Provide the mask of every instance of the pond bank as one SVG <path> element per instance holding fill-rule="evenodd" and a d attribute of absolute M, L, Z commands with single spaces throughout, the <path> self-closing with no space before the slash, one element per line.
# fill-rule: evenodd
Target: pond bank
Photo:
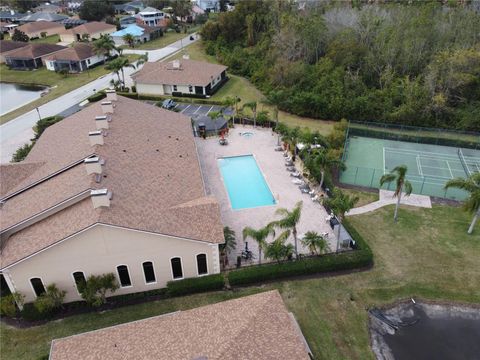
<path fill-rule="evenodd" d="M 480 306 L 474 305 L 427 303 L 407 301 L 400 303 L 380 312 L 370 311 L 369 318 L 372 349 L 378 359 L 386 360 L 423 359 L 476 359 L 480 351 Z"/>

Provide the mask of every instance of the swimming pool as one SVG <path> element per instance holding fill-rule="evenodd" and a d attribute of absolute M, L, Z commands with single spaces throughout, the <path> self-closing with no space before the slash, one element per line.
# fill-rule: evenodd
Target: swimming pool
<path fill-rule="evenodd" d="M 274 198 L 259 168 L 255 159 L 251 154 L 244 156 L 226 157 L 218 159 L 218 163 L 229 198 L 231 205 L 234 210 L 263 206 L 272 205 L 276 203 Z"/>

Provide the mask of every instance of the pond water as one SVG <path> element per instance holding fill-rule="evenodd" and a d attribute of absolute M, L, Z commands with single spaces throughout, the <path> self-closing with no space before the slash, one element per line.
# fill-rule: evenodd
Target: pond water
<path fill-rule="evenodd" d="M 44 87 L 18 84 L 8 83 L 0 83 L 0 115 L 3 115 L 15 109 L 25 105 L 38 98 L 40 98 L 41 94 L 46 88 Z"/>
<path fill-rule="evenodd" d="M 456 306 L 421 304 L 401 305 L 395 308 L 383 312 L 386 318 L 399 325 L 396 331 L 376 318 L 371 321 L 372 342 L 374 351 L 378 359 L 408 360 L 413 359 L 419 360 L 436 359 L 448 360 L 452 359 L 480 359 L 480 309 Z"/>

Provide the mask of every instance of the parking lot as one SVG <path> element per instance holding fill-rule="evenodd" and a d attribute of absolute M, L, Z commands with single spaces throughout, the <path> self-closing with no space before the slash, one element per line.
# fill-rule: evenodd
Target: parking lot
<path fill-rule="evenodd" d="M 188 116 L 195 118 L 203 116 L 208 116 L 208 113 L 215 111 L 219 111 L 223 109 L 223 115 L 233 115 L 233 110 L 229 108 L 223 107 L 219 105 L 203 105 L 183 103 L 179 103 L 175 106 L 175 110 Z"/>

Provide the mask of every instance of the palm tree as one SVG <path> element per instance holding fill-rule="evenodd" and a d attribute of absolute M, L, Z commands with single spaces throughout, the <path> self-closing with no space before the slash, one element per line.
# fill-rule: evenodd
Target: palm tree
<path fill-rule="evenodd" d="M 319 187 L 322 188 L 324 181 L 325 176 L 325 172 L 331 169 L 335 166 L 342 170 L 346 167 L 343 162 L 332 155 L 327 149 L 324 148 L 320 150 L 313 152 L 309 157 L 311 160 L 310 166 L 316 167 L 320 172 L 320 178 Z"/>
<path fill-rule="evenodd" d="M 458 178 L 449 180 L 445 185 L 445 189 L 452 187 L 464 190 L 470 193 L 464 204 L 464 209 L 474 215 L 472 221 L 468 230 L 468 234 L 472 234 L 475 225 L 477 221 L 480 216 L 480 172 L 475 172 L 466 179 L 462 178 Z"/>
<path fill-rule="evenodd" d="M 275 231 L 274 233 L 274 229 L 270 224 L 266 226 L 257 230 L 250 227 L 245 227 L 243 230 L 243 239 L 244 241 L 249 237 L 256 241 L 258 245 L 259 253 L 259 264 L 261 263 L 261 259 L 262 249 L 266 244 L 266 240 L 271 233 L 274 237 Z"/>
<path fill-rule="evenodd" d="M 290 230 L 286 230 L 280 234 L 278 238 L 274 240 L 271 244 L 267 244 L 265 250 L 265 257 L 267 258 L 276 260 L 279 264 L 281 260 L 284 260 L 292 257 L 294 250 L 292 244 L 285 244 L 285 240 L 286 241 L 290 235 Z"/>
<path fill-rule="evenodd" d="M 217 127 L 217 120 L 222 116 L 222 112 L 221 110 L 219 111 L 212 111 L 208 113 L 208 115 L 214 124 L 215 130 L 215 134 L 216 136 L 218 132 Z"/>
<path fill-rule="evenodd" d="M 124 34 L 122 38 L 125 43 L 129 45 L 129 46 L 133 48 L 135 43 L 135 39 L 133 35 L 131 34 Z"/>
<path fill-rule="evenodd" d="M 252 102 L 245 103 L 243 106 L 243 108 L 247 107 L 248 108 L 252 111 L 253 115 L 254 125 L 255 128 L 256 126 L 256 117 L 257 107 L 257 103 L 256 101 L 252 101 Z"/>
<path fill-rule="evenodd" d="M 401 165 L 396 167 L 392 170 L 390 174 L 386 174 L 381 177 L 380 182 L 381 187 L 386 183 L 390 183 L 394 181 L 396 182 L 396 188 L 394 193 L 394 197 L 397 197 L 397 203 L 395 208 L 394 217 L 394 222 L 397 222 L 398 216 L 398 210 L 401 200 L 402 193 L 405 192 L 406 196 L 409 196 L 412 192 L 412 186 L 410 182 L 406 178 L 406 174 L 408 170 L 407 165 Z"/>
<path fill-rule="evenodd" d="M 234 112 L 233 113 L 232 117 L 233 124 L 238 112 L 238 103 L 240 100 L 240 98 L 236 97 L 238 96 L 232 97 L 228 96 L 230 97 L 226 97 L 222 104 L 227 107 L 232 107 Z"/>
<path fill-rule="evenodd" d="M 299 200 L 296 204 L 293 210 L 289 211 L 290 210 L 284 208 L 280 208 L 276 210 L 276 214 L 284 217 L 277 221 L 270 223 L 270 225 L 278 227 L 282 229 L 287 229 L 291 230 L 294 238 L 294 249 L 296 258 L 298 258 L 297 233 L 297 226 L 300 220 L 302 209 L 303 202 Z"/>
<path fill-rule="evenodd" d="M 337 237 L 337 246 L 336 251 L 339 251 L 340 238 L 342 223 L 346 213 L 353 208 L 360 198 L 356 196 L 352 196 L 343 193 L 340 189 L 336 188 L 333 192 L 333 197 L 329 198 L 325 200 L 325 204 L 332 209 L 335 214 L 336 214 L 339 221 L 339 225 Z"/>
<path fill-rule="evenodd" d="M 308 231 L 305 235 L 303 239 L 301 240 L 304 246 L 308 247 L 311 253 L 314 254 L 320 254 L 324 253 L 329 250 L 329 246 L 326 240 L 320 235 L 316 232 L 312 231 Z"/>
<path fill-rule="evenodd" d="M 224 237 L 225 241 L 224 243 L 219 245 L 219 248 L 223 264 L 224 267 L 229 265 L 228 264 L 228 254 L 233 250 L 237 247 L 236 246 L 235 231 L 230 228 L 231 227 L 225 226 L 224 229 Z"/>
<path fill-rule="evenodd" d="M 106 63 L 105 69 L 111 71 L 117 75 L 118 79 L 118 83 L 121 84 L 122 82 L 120 76 L 120 72 L 121 68 L 120 63 L 116 60 L 118 60 L 118 58 L 111 61 L 107 64 Z"/>
<path fill-rule="evenodd" d="M 144 63 L 148 62 L 148 52 L 145 52 L 144 54 L 139 57 L 136 64 L 137 64 L 137 68 L 138 67 L 141 65 L 146 64 Z"/>
<path fill-rule="evenodd" d="M 104 60 L 105 62 L 112 50 L 117 50 L 115 43 L 113 39 L 110 35 L 106 34 L 102 34 L 100 38 L 93 42 L 94 51 L 98 54 L 102 54 L 104 56 Z"/>
<path fill-rule="evenodd" d="M 122 74 L 122 87 L 125 87 L 125 82 L 124 69 L 125 67 L 136 68 L 134 64 L 130 64 L 128 59 L 124 57 L 121 56 L 111 61 L 107 64 L 105 68 L 112 71 L 116 73 L 120 80 L 119 72 L 123 73 Z"/>

